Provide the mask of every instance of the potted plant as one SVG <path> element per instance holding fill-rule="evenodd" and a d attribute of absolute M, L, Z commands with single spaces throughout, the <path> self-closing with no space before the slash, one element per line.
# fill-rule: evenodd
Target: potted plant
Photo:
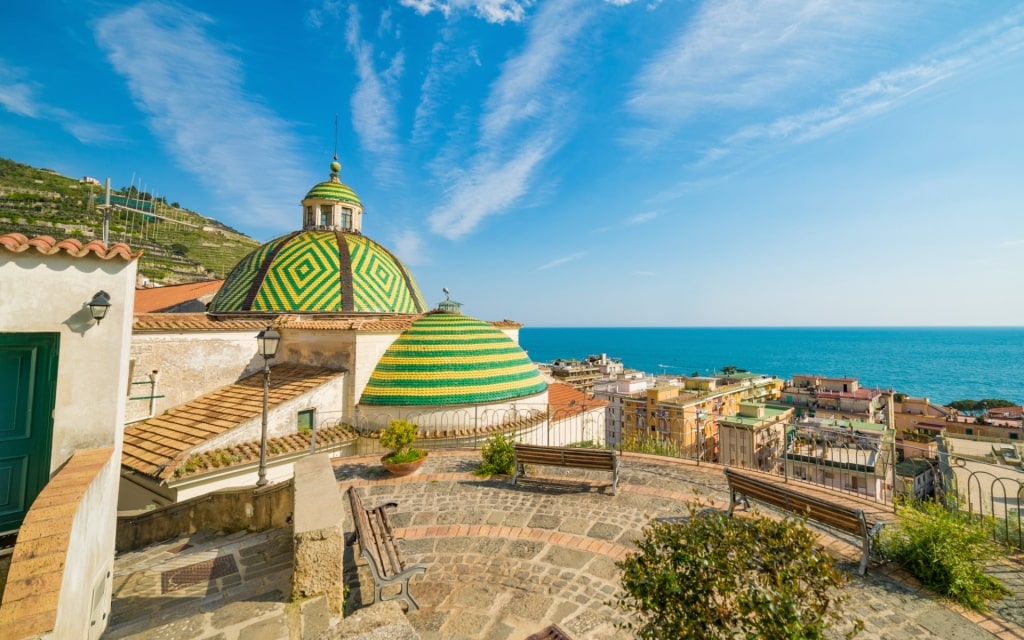
<path fill-rule="evenodd" d="M 382 465 L 392 474 L 398 476 L 408 475 L 418 470 L 428 456 L 426 451 L 412 447 L 417 438 L 417 425 L 404 420 L 392 420 L 386 429 L 380 433 L 380 444 L 391 451 L 381 458 Z"/>

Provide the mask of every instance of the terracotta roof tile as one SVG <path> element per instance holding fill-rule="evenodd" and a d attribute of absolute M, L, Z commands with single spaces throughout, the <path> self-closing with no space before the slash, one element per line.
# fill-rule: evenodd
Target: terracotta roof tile
<path fill-rule="evenodd" d="M 125 430 L 122 465 L 137 472 L 153 477 L 166 478 L 173 475 L 174 469 L 170 463 L 196 446 L 239 425 L 262 414 L 263 384 L 262 373 L 259 373 L 217 390 Z M 342 373 L 338 370 L 297 365 L 280 365 L 271 369 L 268 403 L 272 407 L 297 397 L 324 384 Z M 217 407 L 228 419 L 210 419 L 207 406 Z"/>
<path fill-rule="evenodd" d="M 356 330 L 367 331 L 400 332 L 407 330 L 420 315 L 415 314 L 401 316 L 383 317 L 359 317 L 347 316 L 321 317 L 297 315 L 283 315 L 278 320 L 278 327 L 311 330 Z"/>
<path fill-rule="evenodd" d="M 521 328 L 523 324 L 512 320 L 506 319 L 496 321 L 490 321 L 490 323 L 497 328 L 512 328 L 516 329 Z"/>
<path fill-rule="evenodd" d="M 259 461 L 260 451 L 260 440 L 256 440 L 229 447 L 193 454 L 183 453 L 177 456 L 161 475 L 165 478 L 180 478 L 193 476 L 217 470 Z M 279 456 L 311 449 L 312 432 L 308 433 L 295 433 L 280 437 L 267 439 L 267 459 Z M 316 439 L 318 448 L 340 443 L 354 441 L 357 437 L 356 433 L 344 424 L 330 427 L 316 428 Z"/>
<path fill-rule="evenodd" d="M 577 415 L 587 409 L 601 408 L 606 406 L 608 402 L 591 396 L 564 383 L 551 383 L 548 387 L 548 400 L 552 416 L 558 420 Z"/>
<path fill-rule="evenodd" d="M 135 315 L 133 321 L 133 331 L 174 331 L 229 330 L 261 330 L 271 323 L 266 319 L 257 319 L 235 318 L 217 319 L 203 313 L 188 313 L 174 314 L 144 313 Z"/>
<path fill-rule="evenodd" d="M 49 236 L 38 236 L 30 239 L 24 235 L 19 233 L 0 235 L 0 247 L 14 253 L 21 253 L 34 249 L 38 252 L 45 255 L 53 255 L 63 252 L 72 257 L 79 258 L 93 256 L 106 260 L 119 258 L 129 262 L 137 259 L 142 255 L 142 251 L 133 253 L 129 246 L 123 243 L 116 243 L 108 247 L 98 240 L 93 240 L 83 245 L 82 241 L 72 238 L 59 241 Z"/>
<path fill-rule="evenodd" d="M 215 294 L 223 286 L 224 280 L 214 280 L 210 281 L 196 282 L 175 285 L 138 289 L 136 290 L 134 309 L 136 314 L 156 312 L 187 302 Z"/>

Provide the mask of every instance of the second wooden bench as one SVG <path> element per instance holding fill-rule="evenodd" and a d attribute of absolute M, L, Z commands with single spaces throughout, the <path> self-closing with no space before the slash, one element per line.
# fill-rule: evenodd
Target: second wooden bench
<path fill-rule="evenodd" d="M 616 495 L 618 482 L 619 460 L 616 450 L 569 447 L 556 447 L 520 444 L 516 443 L 514 447 L 515 455 L 515 473 L 513 479 L 515 485 L 520 476 L 525 477 L 525 469 L 524 465 L 528 464 L 577 468 L 591 470 L 610 471 L 613 475 L 612 494 Z"/>

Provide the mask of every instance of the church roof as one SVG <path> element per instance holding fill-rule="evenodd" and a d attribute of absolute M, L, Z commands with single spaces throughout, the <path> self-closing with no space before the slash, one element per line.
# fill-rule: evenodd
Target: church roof
<path fill-rule="evenodd" d="M 306 230 L 279 237 L 254 250 L 237 264 L 209 306 L 210 313 L 255 312 L 285 313 L 289 312 L 366 313 L 421 313 L 427 308 L 413 276 L 398 258 L 381 245 L 361 234 L 343 231 Z"/>
<path fill-rule="evenodd" d="M 331 170 L 329 179 L 314 186 L 307 194 L 303 201 L 311 199 L 342 201 L 353 204 L 362 208 L 362 203 L 352 188 L 340 181 L 340 176 L 341 166 L 336 155 L 330 166 Z"/>
<path fill-rule="evenodd" d="M 422 316 L 388 348 L 378 363 L 360 399 L 360 404 L 397 406 L 450 405 L 499 402 L 532 396 L 545 391 L 547 386 L 523 349 L 494 325 L 462 315 L 436 312 Z"/>

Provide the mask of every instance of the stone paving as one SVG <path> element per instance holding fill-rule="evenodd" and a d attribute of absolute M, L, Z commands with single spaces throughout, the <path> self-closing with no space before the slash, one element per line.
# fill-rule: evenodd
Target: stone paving
<path fill-rule="evenodd" d="M 544 478 L 528 479 L 513 487 L 508 477 L 476 478 L 470 472 L 480 458 L 474 453 L 433 453 L 419 474 L 401 479 L 387 478 L 374 457 L 335 460 L 335 474 L 341 489 L 356 485 L 368 506 L 393 499 L 399 505 L 391 514 L 406 562 L 427 565 L 426 575 L 412 578 L 411 591 L 422 607 L 407 618 L 423 639 L 522 639 L 555 623 L 578 640 L 631 637 L 619 626 L 629 619 L 612 605 L 620 592 L 616 562 L 629 552 L 642 527 L 656 517 L 682 515 L 696 494 L 723 505 L 728 497 L 720 468 L 671 463 L 634 455 L 624 460 L 618 495 L 610 494 L 610 474 L 544 468 Z M 254 534 L 198 535 L 119 556 L 115 563 L 114 603 L 107 638 L 286 638 L 295 633 L 295 611 L 286 604 L 292 560 L 289 529 Z M 924 592 L 892 566 L 872 566 L 864 579 L 854 575 L 846 588 L 850 621 L 830 634 L 838 639 L 856 616 L 865 623 L 862 639 L 936 638 L 973 640 L 1024 638 L 1024 568 L 1008 561 L 993 570 L 1017 594 L 996 604 L 990 617 L 962 612 Z M 347 612 L 372 603 L 372 577 L 351 546 L 346 553 Z M 854 570 L 860 553 L 850 542 L 823 535 L 822 539 L 847 570 Z"/>

